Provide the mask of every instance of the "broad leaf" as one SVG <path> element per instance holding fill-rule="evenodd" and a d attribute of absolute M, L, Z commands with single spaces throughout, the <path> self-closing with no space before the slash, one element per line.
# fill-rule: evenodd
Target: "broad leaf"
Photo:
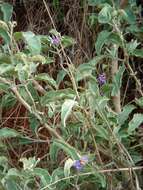
<path fill-rule="evenodd" d="M 119 112 L 118 119 L 118 121 L 119 125 L 123 125 L 126 120 L 128 119 L 129 115 L 136 107 L 133 105 L 128 105 L 124 106 L 123 110 L 120 114 Z"/>
<path fill-rule="evenodd" d="M 143 122 L 143 114 L 134 114 L 133 119 L 129 122 L 128 133 L 131 134 L 134 130 L 135 132 L 135 129 L 139 127 Z"/>
<path fill-rule="evenodd" d="M 9 44 L 10 42 L 10 37 L 8 33 L 5 29 L 1 28 L 0 29 L 0 37 L 2 37 L 5 43 L 5 44 Z"/>
<path fill-rule="evenodd" d="M 57 89 L 57 85 L 56 81 L 52 78 L 46 73 L 40 73 L 42 74 L 38 74 L 35 78 L 36 80 L 43 81 L 48 83 Z"/>
<path fill-rule="evenodd" d="M 62 106 L 61 113 L 61 118 L 63 126 L 66 127 L 66 121 L 71 112 L 74 105 L 78 103 L 74 100 L 69 99 L 65 100 L 65 101 Z"/>
<path fill-rule="evenodd" d="M 140 98 L 135 100 L 136 104 L 142 108 L 143 108 L 143 97 Z"/>
<path fill-rule="evenodd" d="M 74 161 L 73 160 L 69 158 L 70 159 L 66 160 L 64 167 L 64 173 L 65 177 L 68 177 L 70 174 L 70 170 L 73 165 Z"/>
<path fill-rule="evenodd" d="M 143 58 L 143 49 L 135 49 L 132 54 L 133 55 L 137 57 Z"/>
<path fill-rule="evenodd" d="M 112 19 L 112 15 L 111 15 L 113 11 L 113 9 L 109 4 L 105 4 L 105 5 L 99 13 L 98 18 L 99 23 L 110 23 L 111 19 Z"/>
<path fill-rule="evenodd" d="M 34 168 L 33 170 L 33 174 L 41 179 L 42 188 L 43 187 L 44 187 L 48 185 L 51 181 L 51 177 L 47 170 L 46 169 L 38 168 Z"/>
<path fill-rule="evenodd" d="M 30 32 L 23 32 L 22 34 L 28 46 L 31 53 L 31 54 L 35 55 L 36 54 L 40 54 L 41 50 L 41 43 L 39 39 L 34 33 L 29 31 Z"/>
<path fill-rule="evenodd" d="M 100 54 L 103 46 L 108 40 L 108 39 L 110 35 L 112 33 L 106 30 L 103 31 L 98 34 L 98 36 L 97 40 L 95 44 L 96 52 L 98 55 Z"/>
<path fill-rule="evenodd" d="M 76 79 L 77 82 L 83 79 L 85 79 L 91 76 L 93 70 L 97 69 L 96 68 L 95 66 L 102 60 L 108 56 L 100 55 L 102 56 L 97 56 L 89 61 L 90 62 L 84 63 L 80 65 L 79 66 L 76 70 L 76 71 L 75 75 Z"/>
<path fill-rule="evenodd" d="M 55 140 L 54 143 L 58 148 L 64 150 L 62 151 L 66 152 L 68 156 L 69 156 L 74 160 L 80 159 L 79 158 L 80 156 L 76 149 L 75 149 L 67 144 L 64 144 L 66 143 L 60 140 Z"/>
<path fill-rule="evenodd" d="M 12 17 L 13 7 L 13 6 L 8 3 L 3 3 L 1 6 L 1 10 L 3 14 L 3 20 L 6 22 L 10 21 L 11 17 Z"/>
<path fill-rule="evenodd" d="M 118 71 L 114 77 L 113 81 L 113 85 L 112 94 L 110 95 L 114 96 L 117 95 L 121 87 L 123 74 L 125 70 L 125 66 L 123 65 L 124 66 L 120 66 Z"/>
<path fill-rule="evenodd" d="M 48 104 L 50 102 L 54 102 L 60 100 L 69 99 L 73 99 L 75 96 L 75 92 L 71 89 L 61 89 L 63 90 L 59 90 L 55 91 L 57 90 L 52 90 L 48 92 L 42 97 L 41 98 L 41 104 L 44 105 Z"/>
<path fill-rule="evenodd" d="M 4 128 L 0 129 L 0 138 L 10 138 L 17 137 L 21 137 L 20 133 L 19 133 L 13 129 L 9 128 Z"/>

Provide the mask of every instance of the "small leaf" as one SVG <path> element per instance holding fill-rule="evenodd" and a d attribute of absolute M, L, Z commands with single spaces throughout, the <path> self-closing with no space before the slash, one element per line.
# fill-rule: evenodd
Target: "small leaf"
<path fill-rule="evenodd" d="M 38 54 L 40 54 L 41 50 L 41 43 L 39 38 L 32 32 L 28 31 L 29 32 L 23 32 L 22 34 L 28 46 L 30 51 L 33 55 Z"/>
<path fill-rule="evenodd" d="M 48 185 L 51 181 L 51 176 L 50 175 L 46 169 L 38 168 L 34 168 L 33 170 L 33 174 L 36 176 L 40 177 L 42 185 L 42 187 L 44 187 Z"/>
<path fill-rule="evenodd" d="M 16 103 L 17 101 L 13 94 L 11 93 L 7 93 L 9 94 L 6 94 L 2 96 L 1 105 L 2 108 L 9 108 L 13 107 Z"/>
<path fill-rule="evenodd" d="M 119 112 L 118 119 L 118 121 L 119 125 L 123 125 L 126 120 L 128 119 L 129 115 L 136 107 L 133 105 L 128 105 L 124 106 L 123 110 L 120 114 Z"/>
<path fill-rule="evenodd" d="M 71 46 L 75 44 L 75 40 L 72 38 L 68 36 L 62 36 L 62 37 L 61 41 L 63 46 L 66 47 L 67 47 Z"/>
<path fill-rule="evenodd" d="M 143 97 L 140 98 L 135 100 L 136 104 L 142 108 L 143 106 Z"/>
<path fill-rule="evenodd" d="M 29 124 L 31 129 L 33 133 L 35 133 L 40 125 L 39 121 L 37 119 L 33 114 L 29 113 Z"/>
<path fill-rule="evenodd" d="M 112 94 L 110 95 L 114 96 L 117 95 L 117 94 L 119 91 L 121 87 L 123 74 L 125 70 L 125 66 L 123 65 L 124 66 L 120 66 L 118 71 L 114 77 L 113 81 L 113 85 Z"/>
<path fill-rule="evenodd" d="M 96 69 L 95 66 L 102 60 L 108 56 L 104 56 L 104 55 L 102 56 L 97 56 L 89 61 L 89 62 L 81 64 L 77 69 L 76 67 L 76 71 L 75 75 L 76 79 L 77 82 L 83 79 L 87 79 L 86 78 L 91 76 L 92 72 L 92 71 Z"/>
<path fill-rule="evenodd" d="M 58 73 L 56 81 L 58 85 L 59 86 L 61 82 L 62 82 L 64 78 L 67 74 L 67 72 L 63 70 L 60 70 Z"/>
<path fill-rule="evenodd" d="M 98 34 L 97 40 L 95 44 L 96 51 L 98 55 L 99 55 L 104 44 L 108 41 L 108 38 L 110 35 L 112 33 L 106 30 L 103 31 Z"/>
<path fill-rule="evenodd" d="M 61 149 L 66 152 L 68 156 L 69 156 L 74 160 L 78 160 L 80 156 L 76 149 L 72 147 L 67 144 L 64 144 L 66 143 L 60 140 L 55 140 L 54 143 L 55 147 L 56 146 L 60 149 Z"/>
<path fill-rule="evenodd" d="M 109 4 L 105 4 L 105 5 L 99 13 L 98 18 L 99 23 L 110 23 L 111 19 L 112 19 L 112 15 L 111 15 L 113 11 L 113 9 Z"/>
<path fill-rule="evenodd" d="M 21 137 L 21 135 L 16 131 L 14 129 L 8 128 L 5 127 L 5 128 L 0 129 L 0 138 L 8 138 Z"/>
<path fill-rule="evenodd" d="M 36 80 L 43 81 L 48 83 L 57 89 L 57 85 L 55 80 L 52 78 L 46 73 L 40 73 L 42 74 L 38 74 L 35 78 Z"/>
<path fill-rule="evenodd" d="M 129 122 L 128 133 L 130 134 L 134 131 L 136 131 L 134 130 L 140 126 L 141 123 L 142 125 L 143 119 L 143 114 L 134 114 L 133 119 Z"/>
<path fill-rule="evenodd" d="M 134 56 L 138 57 L 143 58 L 143 49 L 135 49 L 132 54 Z"/>
<path fill-rule="evenodd" d="M 0 29 L 0 37 L 2 37 L 3 38 L 5 43 L 8 44 L 9 44 L 11 39 L 10 38 L 9 34 L 8 33 L 5 29 L 1 28 Z"/>
<path fill-rule="evenodd" d="M 13 8 L 13 6 L 8 3 L 5 3 L 1 4 L 1 10 L 3 13 L 3 20 L 6 22 L 10 21 L 10 20 L 12 16 Z"/>
<path fill-rule="evenodd" d="M 137 42 L 137 40 L 132 40 L 132 41 L 126 44 L 128 53 L 130 54 L 134 53 L 135 50 L 140 43 Z"/>
<path fill-rule="evenodd" d="M 59 148 L 55 143 L 52 143 L 50 147 L 50 158 L 52 162 L 56 162 L 57 160 L 57 159 Z"/>
<path fill-rule="evenodd" d="M 26 159 L 28 158 L 21 158 L 20 161 L 21 162 L 23 163 L 23 169 L 25 170 L 29 170 L 33 171 L 33 170 L 36 166 L 40 160 L 38 158 L 37 161 L 35 157 L 29 157 L 31 158 Z"/>
<path fill-rule="evenodd" d="M 69 99 L 65 100 L 65 101 L 62 106 L 61 115 L 62 124 L 63 124 L 65 128 L 66 126 L 66 121 L 68 117 L 71 112 L 72 109 L 75 104 L 76 104 L 78 103 L 74 100 Z"/>
<path fill-rule="evenodd" d="M 70 159 L 66 160 L 64 167 L 64 173 L 65 177 L 68 177 L 70 174 L 70 170 L 73 165 L 74 161 L 73 160 L 69 158 Z"/>
<path fill-rule="evenodd" d="M 49 104 L 49 102 L 53 102 L 64 99 L 73 99 L 75 96 L 75 92 L 71 89 L 64 89 L 60 90 L 53 90 L 46 92 L 44 96 L 42 97 L 41 98 L 41 104 L 44 105 Z"/>

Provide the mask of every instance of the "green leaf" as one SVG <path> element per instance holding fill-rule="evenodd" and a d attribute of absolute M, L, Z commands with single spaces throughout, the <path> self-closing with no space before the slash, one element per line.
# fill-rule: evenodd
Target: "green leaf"
<path fill-rule="evenodd" d="M 142 108 L 143 106 L 143 97 L 140 98 L 135 100 L 136 104 Z"/>
<path fill-rule="evenodd" d="M 76 79 L 77 82 L 81 80 L 91 76 L 93 70 L 97 69 L 96 68 L 95 66 L 102 60 L 108 56 L 101 55 L 103 56 L 97 56 L 89 61 L 89 62 L 81 64 L 77 69 L 76 67 L 76 71 L 75 75 Z"/>
<path fill-rule="evenodd" d="M 74 163 L 74 161 L 73 160 L 69 158 L 69 159 L 66 160 L 64 167 L 64 173 L 65 177 L 68 177 L 70 174 L 70 170 Z"/>
<path fill-rule="evenodd" d="M 133 119 L 129 122 L 128 133 L 130 134 L 134 131 L 136 131 L 134 130 L 140 126 L 141 123 L 142 125 L 143 119 L 143 114 L 134 114 Z"/>
<path fill-rule="evenodd" d="M 52 162 L 56 162 L 57 160 L 57 159 L 59 148 L 55 143 L 52 143 L 50 147 L 50 158 Z"/>
<path fill-rule="evenodd" d="M 43 81 L 48 83 L 57 89 L 57 85 L 56 81 L 52 78 L 46 73 L 42 73 L 35 76 L 35 78 L 36 80 Z"/>
<path fill-rule="evenodd" d="M 103 127 L 105 126 L 100 126 L 99 124 L 96 128 L 97 134 L 95 134 L 103 139 L 108 140 L 109 140 L 110 135 L 109 134 L 108 130 L 105 128 Z"/>
<path fill-rule="evenodd" d="M 109 4 L 105 4 L 105 5 L 99 13 L 98 18 L 99 23 L 105 23 L 103 24 L 107 23 L 111 23 L 110 22 L 112 18 L 112 15 L 111 15 L 113 11 L 113 9 Z"/>
<path fill-rule="evenodd" d="M 110 35 L 112 33 L 106 30 L 103 31 L 98 34 L 97 40 L 95 44 L 96 52 L 98 55 L 100 54 L 103 46 L 108 40 L 108 39 Z"/>
<path fill-rule="evenodd" d="M 8 88 L 9 90 L 9 85 L 2 83 L 0 83 L 0 92 L 7 92 Z"/>
<path fill-rule="evenodd" d="M 7 93 L 9 94 L 6 94 L 2 96 L 1 105 L 2 108 L 9 108 L 13 107 L 16 103 L 17 101 L 13 94 L 11 93 Z"/>
<path fill-rule="evenodd" d="M 10 38 L 9 34 L 8 33 L 5 29 L 1 28 L 0 29 L 0 37 L 2 37 L 3 38 L 5 43 L 8 44 L 9 44 L 11 39 Z"/>
<path fill-rule="evenodd" d="M 20 133 L 19 133 L 13 129 L 9 128 L 5 128 L 7 127 L 0 129 L 0 138 L 8 138 L 21 137 Z"/>
<path fill-rule="evenodd" d="M 62 37 L 61 41 L 63 46 L 66 47 L 67 47 L 71 46 L 75 44 L 75 40 L 72 38 L 68 36 L 62 36 Z"/>
<path fill-rule="evenodd" d="M 26 158 L 21 158 L 20 161 L 21 162 L 23 163 L 23 169 L 26 170 L 33 171 L 33 170 L 36 166 L 40 160 L 38 158 L 37 161 L 35 157 L 29 157 L 28 159 Z"/>
<path fill-rule="evenodd" d="M 69 156 L 74 160 L 78 160 L 80 156 L 76 149 L 75 149 L 67 144 L 64 144 L 66 143 L 60 140 L 55 140 L 54 143 L 58 148 L 63 150 L 63 151 L 67 153 L 68 157 Z"/>
<path fill-rule="evenodd" d="M 137 40 L 133 40 L 125 45 L 127 46 L 126 47 L 129 54 L 133 54 L 135 50 L 140 43 L 137 42 Z"/>
<path fill-rule="evenodd" d="M 118 114 L 118 121 L 119 125 L 123 125 L 126 120 L 128 119 L 129 115 L 136 107 L 133 105 L 128 105 L 124 106 L 124 107 L 122 112 Z"/>
<path fill-rule="evenodd" d="M 2 4 L 1 5 L 1 10 L 3 14 L 3 19 L 5 22 L 9 22 L 11 19 L 13 10 L 13 6 L 8 3 L 4 3 Z"/>
<path fill-rule="evenodd" d="M 6 181 L 6 185 L 5 183 L 6 190 L 19 190 L 19 186 L 15 181 L 10 178 L 7 178 Z"/>
<path fill-rule="evenodd" d="M 113 87 L 111 95 L 113 96 L 117 95 L 121 87 L 123 74 L 125 70 L 125 66 L 123 65 L 121 66 L 120 66 L 118 71 L 115 75 L 113 81 Z"/>
<path fill-rule="evenodd" d="M 35 133 L 40 125 L 39 121 L 37 119 L 33 114 L 29 113 L 29 124 L 31 129 L 33 133 Z"/>
<path fill-rule="evenodd" d="M 63 70 L 60 70 L 58 73 L 56 81 L 58 86 L 59 86 L 61 82 L 62 82 L 64 78 L 67 74 L 67 72 Z"/>
<path fill-rule="evenodd" d="M 135 49 L 132 54 L 134 56 L 138 57 L 143 58 L 143 49 Z"/>
<path fill-rule="evenodd" d="M 14 66 L 9 64 L 7 64 L 3 63 L 5 64 L 0 64 L 0 75 L 7 74 L 5 73 L 12 72 L 14 70 Z"/>
<path fill-rule="evenodd" d="M 27 32 L 23 32 L 22 34 L 26 42 L 31 53 L 31 54 L 35 55 L 36 54 L 40 54 L 41 50 L 41 44 L 40 40 L 33 32 L 29 31 Z"/>
<path fill-rule="evenodd" d="M 36 176 L 40 177 L 42 185 L 42 187 L 44 187 L 48 185 L 51 181 L 51 176 L 50 175 L 46 169 L 38 168 L 34 168 L 33 170 L 33 174 Z"/>
<path fill-rule="evenodd" d="M 106 3 L 108 1 L 106 0 L 88 0 L 88 4 L 91 6 L 95 6 L 100 5 L 103 3 Z"/>
<path fill-rule="evenodd" d="M 101 110 L 104 110 L 107 105 L 107 104 L 109 100 L 107 97 L 98 97 L 97 99 L 96 97 L 95 103 L 95 107 L 97 111 L 97 112 Z"/>
<path fill-rule="evenodd" d="M 73 99 L 75 96 L 75 92 L 71 89 L 63 89 L 61 90 L 53 90 L 46 92 L 44 96 L 42 97 L 41 98 L 41 104 L 44 105 L 49 104 L 49 102 L 54 102 L 60 100 L 69 99 Z"/>
<path fill-rule="evenodd" d="M 74 105 L 78 103 L 74 100 L 69 99 L 65 100 L 65 101 L 62 106 L 61 113 L 61 120 L 64 127 L 66 127 L 66 121 L 71 112 Z"/>

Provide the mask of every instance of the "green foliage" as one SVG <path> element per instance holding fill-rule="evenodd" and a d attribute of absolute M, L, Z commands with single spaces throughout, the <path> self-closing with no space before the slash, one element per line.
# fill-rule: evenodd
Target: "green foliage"
<path fill-rule="evenodd" d="M 113 173 L 111 177 L 106 171 L 125 166 L 127 168 L 134 167 L 137 161 L 141 160 L 140 150 L 133 147 L 142 147 L 137 137 L 143 122 L 143 114 L 136 111 L 138 107 L 142 110 L 143 104 L 143 97 L 137 98 L 131 102 L 125 99 L 126 91 L 124 88 L 124 74 L 132 76 L 136 83 L 136 89 L 141 95 L 140 82 L 129 61 L 135 59 L 135 57 L 142 58 L 143 56 L 141 45 L 142 41 L 140 37 L 142 30 L 136 21 L 136 7 L 135 2 L 124 10 L 119 9 L 119 1 L 114 2 L 106 0 L 89 0 L 85 2 L 86 8 L 92 6 L 91 12 L 87 14 L 91 32 L 96 25 L 99 30 L 93 43 L 95 50 L 89 60 L 86 59 L 84 63 L 76 65 L 72 63 L 73 52 L 78 44 L 72 37 L 66 35 L 62 35 L 54 29 L 49 30 L 49 35 L 36 35 L 33 31 L 17 32 L 13 32 L 15 23 L 11 21 L 13 7 L 7 3 L 0 3 L 0 36 L 3 41 L 0 45 L 0 115 L 3 119 L 4 112 L 17 106 L 22 107 L 21 115 L 24 116 L 24 126 L 17 119 L 19 112 L 14 110 L 7 120 L 16 114 L 14 128 L 5 127 L 5 121 L 1 120 L 0 138 L 1 142 L 0 171 L 0 189 L 17 190 L 23 189 L 28 190 L 37 189 L 41 190 L 48 189 L 64 190 L 81 189 L 85 190 L 94 189 L 103 190 L 110 189 L 110 183 L 112 179 L 112 189 L 117 189 L 122 182 L 132 180 L 134 186 L 134 180 L 130 178 L 129 172 Z M 40 146 L 40 143 L 44 143 L 48 151 L 42 158 L 41 153 L 34 152 L 31 156 L 16 156 L 23 165 L 16 168 L 9 164 L 11 160 L 6 152 L 11 148 L 19 146 L 32 144 L 31 148 Z M 121 94 L 121 113 L 116 113 L 113 109 L 113 100 L 118 94 L 119 91 Z M 116 60 L 119 65 L 116 74 L 112 77 L 111 68 Z M 60 1 L 54 0 L 53 5 L 56 10 L 60 9 Z M 82 155 L 88 155 L 88 162 L 82 161 Z M 133 39 L 127 39 L 131 34 Z M 7 148 L 5 153 L 3 143 Z M 26 149 L 23 155 L 28 155 Z M 40 134 L 43 129 L 45 135 Z M 133 177 L 137 177 L 133 171 Z M 77 161 L 78 167 L 74 166 Z M 83 24 L 83 28 L 88 25 Z M 103 72 L 106 76 L 104 79 Z M 104 81 L 100 81 L 103 77 Z"/>

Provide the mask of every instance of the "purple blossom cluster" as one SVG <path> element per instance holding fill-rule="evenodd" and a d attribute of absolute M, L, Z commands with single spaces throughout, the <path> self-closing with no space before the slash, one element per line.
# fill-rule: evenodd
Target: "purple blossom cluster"
<path fill-rule="evenodd" d="M 100 74 L 97 79 L 99 84 L 102 85 L 104 85 L 106 82 L 106 76 L 103 72 L 103 74 Z"/>
<path fill-rule="evenodd" d="M 50 38 L 50 41 L 52 45 L 59 45 L 60 43 L 60 37 L 56 36 L 54 36 Z"/>
<path fill-rule="evenodd" d="M 79 171 L 83 169 L 83 168 L 88 162 L 88 156 L 84 155 L 86 156 L 83 156 L 78 160 L 75 161 L 73 165 L 74 168 L 75 166 L 76 170 L 78 170 Z"/>

